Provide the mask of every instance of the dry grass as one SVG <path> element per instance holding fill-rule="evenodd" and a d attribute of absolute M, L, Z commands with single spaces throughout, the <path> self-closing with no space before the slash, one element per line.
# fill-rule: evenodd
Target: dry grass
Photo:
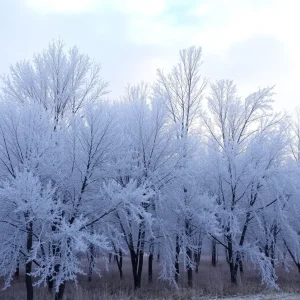
<path fill-rule="evenodd" d="M 186 274 L 182 273 L 180 277 L 180 287 L 177 291 L 165 282 L 155 279 L 158 275 L 157 265 L 154 269 L 154 280 L 152 284 L 147 284 L 147 267 L 145 263 L 144 276 L 142 282 L 142 288 L 138 291 L 133 291 L 132 282 L 131 268 L 129 260 L 125 258 L 124 265 L 124 279 L 120 281 L 116 265 L 112 263 L 108 272 L 104 270 L 102 271 L 103 277 L 94 276 L 92 282 L 88 283 L 86 277 L 79 278 L 79 283 L 77 288 L 71 283 L 67 284 L 65 296 L 65 300 L 97 300 L 101 299 L 110 300 L 121 300 L 141 299 L 150 300 L 154 299 L 169 300 L 198 299 L 202 297 L 209 299 L 237 295 L 248 295 L 271 292 L 266 287 L 262 285 L 257 272 L 250 266 L 245 266 L 244 276 L 240 277 L 238 286 L 233 286 L 230 282 L 228 266 L 225 262 L 219 262 L 215 268 L 212 267 L 208 259 L 202 260 L 198 274 L 194 274 L 194 289 L 188 289 L 185 287 L 186 283 Z M 299 286 L 300 276 L 296 270 L 287 273 L 279 267 L 277 270 L 278 281 L 281 291 L 299 293 Z M 5 291 L 0 291 L 0 300 L 17 300 L 26 299 L 26 292 L 25 288 L 24 277 L 20 275 L 20 278 L 14 281 L 12 287 Z M 40 288 L 35 288 L 35 300 L 53 300 L 53 295 L 48 292 L 47 288 L 42 287 Z"/>

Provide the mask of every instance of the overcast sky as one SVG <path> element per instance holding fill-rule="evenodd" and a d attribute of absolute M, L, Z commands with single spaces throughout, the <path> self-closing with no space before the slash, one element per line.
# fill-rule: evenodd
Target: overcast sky
<path fill-rule="evenodd" d="M 300 22 L 299 12 L 300 8 L 300 1 L 295 0 L 135 0 L 0 0 L 0 36 L 1 40 L 0 55 L 0 74 L 7 73 L 10 65 L 22 59 L 29 59 L 32 55 L 46 47 L 51 39 L 61 38 L 69 46 L 77 45 L 81 51 L 86 53 L 102 65 L 102 74 L 104 79 L 110 82 L 113 98 L 122 94 L 126 83 L 136 83 L 142 80 L 150 82 L 155 79 L 157 67 L 169 70 L 177 60 L 178 50 L 193 45 L 201 46 L 203 51 L 203 74 L 211 80 L 226 78 L 233 79 L 243 95 L 260 87 L 275 85 L 277 107 L 289 109 L 300 104 L 300 38 L 299 34 Z"/>

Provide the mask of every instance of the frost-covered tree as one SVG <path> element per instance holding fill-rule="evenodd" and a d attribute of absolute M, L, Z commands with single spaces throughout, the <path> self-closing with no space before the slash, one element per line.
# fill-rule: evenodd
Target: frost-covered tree
<path fill-rule="evenodd" d="M 125 204 L 119 206 L 114 214 L 113 222 L 117 227 L 122 235 L 128 252 L 130 254 L 135 288 L 141 287 L 141 279 L 143 267 L 144 253 L 150 251 L 150 271 L 156 237 L 158 230 L 158 219 L 157 210 L 160 205 L 159 200 L 159 193 L 162 187 L 173 176 L 172 172 L 178 159 L 176 156 L 177 151 L 173 136 L 166 124 L 166 111 L 162 102 L 155 99 L 150 100 L 149 93 L 149 89 L 146 84 L 142 83 L 137 86 L 128 87 L 120 108 L 120 117 L 121 122 L 120 131 L 121 148 L 119 154 L 115 156 L 114 171 L 114 177 L 110 185 L 113 190 L 110 197 L 122 198 Z M 151 270 L 149 274 L 150 282 L 152 274 Z"/>
<path fill-rule="evenodd" d="M 160 98 L 164 101 L 168 111 L 169 121 L 175 128 L 176 136 L 180 144 L 180 148 L 178 153 L 181 157 L 181 162 L 177 169 L 178 176 L 183 179 L 181 182 L 182 193 L 177 194 L 178 200 L 178 206 L 175 211 L 180 208 L 182 212 L 176 222 L 183 225 L 184 239 L 181 238 L 182 233 L 176 233 L 175 242 L 175 281 L 178 282 L 179 268 L 179 257 L 180 251 L 183 251 L 185 259 L 184 258 L 185 267 L 188 272 L 188 286 L 192 287 L 193 279 L 193 245 L 191 244 L 193 228 L 191 211 L 192 209 L 189 205 L 190 201 L 190 197 L 189 193 L 193 194 L 193 191 L 189 191 L 188 181 L 186 176 L 189 171 L 188 166 L 188 162 L 192 145 L 190 138 L 200 116 L 200 107 L 204 90 L 207 85 L 207 80 L 201 76 L 200 69 L 202 62 L 202 49 L 195 46 L 179 51 L 179 63 L 175 65 L 170 73 L 166 74 L 158 68 L 157 74 L 158 78 L 154 86 L 154 95 Z M 184 240 L 184 244 L 180 243 Z"/>
<path fill-rule="evenodd" d="M 32 173 L 29 169 L 26 168 L 22 171 L 16 171 L 14 178 L 3 183 L 0 190 L 1 216 L 1 245 L 0 249 L 1 257 L 1 275 L 6 277 L 5 287 L 8 287 L 13 279 L 14 273 L 19 264 L 20 260 L 25 262 L 27 299 L 33 299 L 33 289 L 32 276 L 33 270 L 32 265 L 34 262 L 37 268 L 41 268 L 40 262 L 39 252 L 45 241 L 44 237 L 50 224 L 57 215 L 59 208 L 54 205 L 53 199 L 55 192 L 55 188 L 53 188 L 51 182 L 42 184 L 39 178 Z"/>
<path fill-rule="evenodd" d="M 114 119 L 108 104 L 100 101 L 106 90 L 106 85 L 99 76 L 100 67 L 90 61 L 88 56 L 80 54 L 76 47 L 69 50 L 68 55 L 64 51 L 64 44 L 59 41 L 50 44 L 48 49 L 34 56 L 33 61 L 21 62 L 11 69 L 11 75 L 3 78 L 1 122 L 1 152 L 0 156 L 2 181 L 14 181 L 17 173 L 26 170 L 33 173 L 42 183 L 50 181 L 56 191 L 52 200 L 54 206 L 60 203 L 59 217 L 53 217 L 51 225 L 40 250 L 41 268 L 34 274 L 39 276 L 39 283 L 48 282 L 50 289 L 55 281 L 56 299 L 61 299 L 63 295 L 64 285 L 67 280 L 76 280 L 77 274 L 83 272 L 78 256 L 79 251 L 86 251 L 93 241 L 103 251 L 109 248 L 105 240 L 103 231 L 99 230 L 92 234 L 89 227 L 98 222 L 112 210 L 104 206 L 103 198 L 98 197 L 102 180 L 107 174 L 106 166 L 113 149 L 113 127 Z M 56 210 L 51 210 L 49 214 L 55 216 Z"/>
<path fill-rule="evenodd" d="M 80 110 L 88 103 L 95 103 L 101 99 L 107 92 L 107 88 L 108 84 L 101 79 L 100 74 L 100 65 L 95 63 L 85 54 L 81 54 L 76 46 L 69 49 L 66 53 L 64 43 L 60 40 L 54 41 L 49 44 L 48 48 L 34 55 L 32 60 L 18 62 L 15 66 L 11 66 L 9 75 L 2 77 L 3 86 L 2 91 L 2 96 L 11 101 L 23 102 L 27 100 L 41 104 L 46 110 L 51 111 L 56 124 L 61 117 L 71 114 L 75 114 Z"/>
<path fill-rule="evenodd" d="M 100 77 L 100 67 L 74 47 L 66 51 L 62 41 L 54 41 L 46 49 L 29 60 L 20 62 L 11 68 L 9 76 L 3 76 L 0 109 L 0 275 L 4 279 L 6 289 L 10 286 L 19 267 L 24 268 L 28 300 L 33 300 L 33 285 L 47 285 L 56 300 L 63 300 L 66 282 L 77 283 L 78 275 L 87 275 L 89 282 L 94 272 L 100 274 L 98 258 L 116 254 L 121 279 L 123 277 L 122 260 L 125 255 L 130 259 L 134 288 L 140 288 L 146 257 L 148 253 L 148 282 L 152 283 L 154 256 L 158 258 L 159 278 L 178 286 L 180 262 L 187 273 L 187 287 L 193 287 L 193 270 L 198 268 L 203 240 L 224 247 L 232 283 L 237 284 L 238 271 L 242 274 L 244 263 L 256 266 L 264 283 L 276 288 L 275 266 L 280 259 L 289 267 L 286 252 L 300 271 L 299 184 L 299 112 L 293 121 L 272 109 L 272 88 L 259 89 L 244 99 L 239 98 L 233 81 L 221 80 L 211 85 L 207 105 L 201 108 L 207 81 L 201 74 L 201 48 L 193 47 L 179 51 L 179 61 L 168 74 L 158 69 L 156 82 L 150 86 L 144 83 L 127 87 L 124 97 L 118 102 L 104 101 L 103 97 L 107 92 L 107 85 Z"/>
<path fill-rule="evenodd" d="M 286 153 L 286 123 L 281 115 L 272 112 L 272 88 L 260 89 L 243 100 L 237 96 L 236 88 L 232 81 L 224 80 L 217 82 L 211 86 L 211 95 L 208 99 L 208 109 L 203 118 L 204 126 L 206 130 L 208 150 L 207 169 L 210 176 L 206 178 L 208 187 L 211 193 L 215 195 L 218 206 L 217 216 L 223 233 L 224 241 L 218 239 L 219 243 L 225 247 L 233 284 L 237 282 L 237 272 L 240 265 L 242 271 L 242 260 L 247 255 L 260 269 L 264 276 L 263 280 L 270 284 L 274 284 L 272 267 L 269 258 L 264 256 L 255 242 L 249 243 L 247 236 L 248 230 L 259 217 L 260 212 L 270 207 L 279 199 L 280 195 L 273 195 L 269 192 L 276 187 L 276 180 Z"/>
<path fill-rule="evenodd" d="M 41 221 L 45 213 L 50 213 L 50 203 L 53 199 L 49 196 L 50 192 L 45 191 L 45 196 L 43 196 L 43 186 L 47 187 L 46 183 L 50 180 L 45 172 L 50 163 L 52 154 L 55 149 L 55 138 L 53 135 L 53 121 L 49 115 L 39 104 L 26 102 L 22 103 L 11 102 L 11 103 L 5 102 L 1 104 L 1 118 L 0 127 L 1 133 L 0 144 L 1 150 L 0 154 L 1 168 L 2 192 L 1 200 L 4 209 L 0 221 L 1 225 L 6 226 L 10 224 L 15 231 L 13 237 L 16 238 L 19 234 L 20 240 L 15 245 L 11 242 L 2 244 L 6 251 L 10 251 L 15 258 L 11 263 L 13 264 L 5 270 L 8 276 L 6 285 L 8 285 L 12 279 L 13 269 L 18 267 L 15 262 L 25 261 L 26 265 L 26 284 L 28 295 L 28 299 L 32 299 L 31 262 L 31 255 L 34 239 L 40 238 L 41 225 Z M 6 263 L 7 256 L 4 253 L 2 263 Z M 13 197 L 13 193 L 21 197 Z M 5 232 L 3 227 L 0 232 Z M 12 194 L 9 196 L 5 193 Z M 37 197 L 40 192 L 41 196 Z M 42 186 L 39 185 L 41 181 Z"/>

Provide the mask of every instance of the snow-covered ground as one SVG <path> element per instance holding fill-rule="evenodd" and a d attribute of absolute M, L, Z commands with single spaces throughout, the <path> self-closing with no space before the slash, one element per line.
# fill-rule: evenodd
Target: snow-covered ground
<path fill-rule="evenodd" d="M 300 294 L 295 294 L 281 293 L 277 293 L 279 294 L 262 295 L 242 296 L 242 297 L 240 296 L 227 298 L 223 298 L 223 300 L 300 300 Z"/>

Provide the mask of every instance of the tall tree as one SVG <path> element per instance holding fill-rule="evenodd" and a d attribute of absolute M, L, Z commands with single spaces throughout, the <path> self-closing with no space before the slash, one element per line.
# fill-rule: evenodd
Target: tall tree
<path fill-rule="evenodd" d="M 182 157 L 182 162 L 180 168 L 183 173 L 186 171 L 187 159 L 189 148 L 189 136 L 197 123 L 197 119 L 200 115 L 200 106 L 204 90 L 207 84 L 207 80 L 201 76 L 200 71 L 201 63 L 202 49 L 194 46 L 184 49 L 179 52 L 179 60 L 178 64 L 174 66 L 171 72 L 165 75 L 163 71 L 158 69 L 157 74 L 158 78 L 154 88 L 154 92 L 157 97 L 164 99 L 169 115 L 170 120 L 175 125 L 176 131 L 176 135 L 181 144 L 180 154 Z M 186 240 L 191 240 L 192 228 L 190 210 L 188 200 L 188 186 L 182 186 L 183 192 L 181 201 L 186 207 L 184 215 L 184 228 Z M 192 287 L 193 280 L 192 275 L 192 270 L 193 252 L 192 247 L 187 244 L 184 250 L 188 258 L 184 259 L 188 273 L 188 286 Z M 178 283 L 179 266 L 180 239 L 178 235 L 175 239 L 176 243 L 175 278 Z"/>
<path fill-rule="evenodd" d="M 220 244 L 224 246 L 227 252 L 232 283 L 237 283 L 237 271 L 245 255 L 249 256 L 261 269 L 264 274 L 264 280 L 274 284 L 272 267 L 270 265 L 270 260 L 261 253 L 255 244 L 247 245 L 246 233 L 260 211 L 272 205 L 278 198 L 265 197 L 264 193 L 272 184 L 286 153 L 286 140 L 285 135 L 286 124 L 283 116 L 272 112 L 272 88 L 261 89 L 250 95 L 242 102 L 237 95 L 234 83 L 228 80 L 221 80 L 211 85 L 211 95 L 208 99 L 208 111 L 203 115 L 204 127 L 206 128 L 209 151 L 208 169 L 211 176 L 208 186 L 211 192 L 215 194 L 219 210 L 217 214 L 224 237 L 225 243 L 219 240 Z"/>

